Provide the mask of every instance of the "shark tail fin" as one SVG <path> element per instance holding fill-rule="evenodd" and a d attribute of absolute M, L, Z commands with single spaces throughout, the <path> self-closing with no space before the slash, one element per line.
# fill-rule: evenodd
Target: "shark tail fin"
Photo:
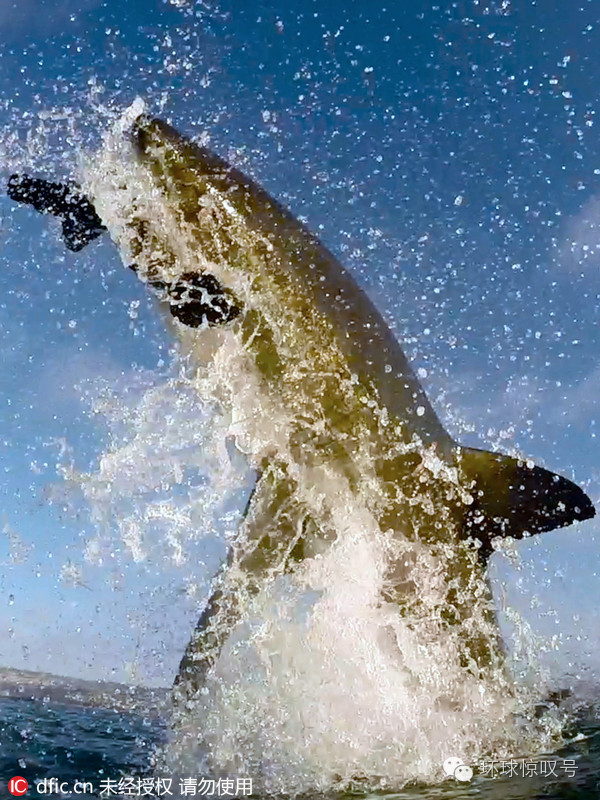
<path fill-rule="evenodd" d="M 486 560 L 493 551 L 492 539 L 498 536 L 502 537 L 509 536 L 517 539 L 569 525 L 573 522 L 592 518 L 595 514 L 595 509 L 590 499 L 581 488 L 571 481 L 530 462 L 509 456 L 461 446 L 459 458 L 461 473 L 475 500 L 467 513 L 464 526 L 465 536 L 481 541 L 480 556 Z"/>

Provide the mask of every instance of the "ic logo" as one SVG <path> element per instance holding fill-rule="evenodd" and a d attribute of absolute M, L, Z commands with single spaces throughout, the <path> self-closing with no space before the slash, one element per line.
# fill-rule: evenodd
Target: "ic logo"
<path fill-rule="evenodd" d="M 12 795 L 18 796 L 22 796 L 27 792 L 28 788 L 28 783 L 26 779 L 20 776 L 14 776 L 8 783 L 8 788 Z"/>

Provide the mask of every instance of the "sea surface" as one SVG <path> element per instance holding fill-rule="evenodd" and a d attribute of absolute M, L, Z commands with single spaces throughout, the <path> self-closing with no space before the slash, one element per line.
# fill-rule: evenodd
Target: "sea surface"
<path fill-rule="evenodd" d="M 59 702 L 8 697 L 0 699 L 0 798 L 12 798 L 8 784 L 15 775 L 26 779 L 29 787 L 24 797 L 136 797 L 264 797 L 257 793 L 249 794 L 249 784 L 238 776 L 221 777 L 221 785 L 214 776 L 158 776 L 154 769 L 155 753 L 167 740 L 166 720 L 154 710 L 126 711 Z M 377 792 L 357 786 L 355 790 L 319 795 L 325 800 L 426 798 L 483 798 L 487 800 L 530 800 L 534 798 L 591 800 L 600 796 L 600 724 L 588 715 L 573 723 L 574 741 L 552 754 L 502 763 L 474 766 L 474 778 L 465 784 L 451 777 L 438 786 L 410 786 L 396 792 Z M 301 800 L 317 797 L 313 794 L 307 794 Z M 481 775 L 481 768 L 487 769 L 488 775 Z"/>

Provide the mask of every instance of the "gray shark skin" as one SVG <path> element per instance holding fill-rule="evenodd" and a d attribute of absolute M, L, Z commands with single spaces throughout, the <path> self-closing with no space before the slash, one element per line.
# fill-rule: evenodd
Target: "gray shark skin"
<path fill-rule="evenodd" d="M 340 487 L 363 500 L 381 530 L 429 546 L 445 563 L 449 591 L 437 612 L 446 625 L 464 625 L 496 536 L 522 538 L 593 517 L 595 512 L 589 497 L 572 481 L 514 457 L 459 446 L 444 429 L 398 342 L 365 292 L 326 247 L 302 224 L 252 180 L 208 150 L 188 140 L 164 122 L 141 115 L 126 135 L 135 177 L 120 202 L 118 219 L 110 210 L 113 203 L 91 184 L 91 203 L 118 246 L 125 263 L 160 296 L 181 332 L 194 331 L 199 341 L 209 327 L 223 327 L 239 340 L 262 400 L 256 414 L 268 416 L 270 407 L 284 409 L 288 421 L 284 445 L 279 452 L 255 453 L 254 464 L 260 476 L 247 507 L 242 526 L 182 660 L 176 682 L 176 695 L 185 702 L 201 687 L 230 632 L 241 617 L 245 599 L 257 593 L 266 581 L 328 547 L 336 537 L 329 509 L 312 506 L 303 499 L 315 476 L 336 474 Z M 493 636 L 469 632 L 464 635 L 464 665 L 471 670 L 483 670 L 501 657 L 501 647 Z M 403 566 L 391 559 L 381 601 L 397 603 L 400 614 L 409 607 L 418 589 Z M 161 199 L 162 217 L 147 204 L 144 192 Z"/>

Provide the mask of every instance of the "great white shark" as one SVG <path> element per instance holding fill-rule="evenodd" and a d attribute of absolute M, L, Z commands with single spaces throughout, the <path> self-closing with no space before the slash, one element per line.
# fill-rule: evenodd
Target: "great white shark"
<path fill-rule="evenodd" d="M 470 605 L 481 592 L 481 580 L 495 537 L 522 538 L 591 518 L 595 512 L 589 497 L 574 482 L 523 459 L 460 445 L 446 432 L 395 336 L 367 294 L 319 239 L 253 180 L 214 153 L 183 136 L 165 122 L 142 114 L 116 136 L 83 189 L 16 174 L 9 180 L 9 196 L 61 217 L 66 246 L 77 251 L 107 228 L 127 266 L 155 292 L 192 352 L 214 328 L 235 337 L 243 354 L 244 380 L 253 381 L 259 401 L 251 413 L 267 428 L 274 408 L 286 423 L 279 432 L 249 454 L 259 476 L 237 536 L 182 659 L 176 683 L 185 699 L 193 695 L 218 657 L 231 630 L 241 618 L 244 598 L 259 591 L 266 581 L 330 547 L 337 533 L 317 481 L 332 474 L 341 490 L 362 499 L 382 532 L 431 548 L 446 572 L 447 592 L 436 613 L 444 626 L 465 626 L 463 660 L 467 669 L 482 670 L 499 655 L 495 638 L 468 628 Z M 419 593 L 405 559 L 390 557 L 381 602 L 395 603 L 402 614 Z M 315 503 L 306 502 L 312 490 Z"/>

